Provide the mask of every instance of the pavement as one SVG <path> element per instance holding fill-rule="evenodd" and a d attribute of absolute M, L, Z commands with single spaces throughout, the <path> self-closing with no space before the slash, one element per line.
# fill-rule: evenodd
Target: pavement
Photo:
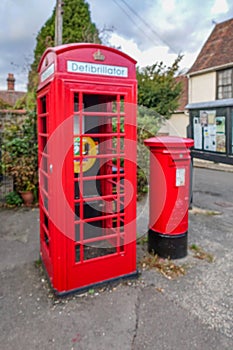
<path fill-rule="evenodd" d="M 170 277 L 161 269 L 152 268 L 148 263 L 145 240 L 143 236 L 147 232 L 148 214 L 148 203 L 146 199 L 138 203 L 138 231 L 137 257 L 140 274 L 138 279 L 121 282 L 63 298 L 56 298 L 49 287 L 45 274 L 39 262 L 39 213 L 38 208 L 0 209 L 0 303 L 1 313 L 0 324 L 1 328 L 0 337 L 1 349 L 14 350 L 54 349 L 59 350 L 103 350 L 108 349 L 139 350 L 143 349 L 170 350 L 193 350 L 226 350 L 233 349 L 233 231 L 233 201 L 232 172 L 195 167 L 193 173 L 193 206 L 189 213 L 189 245 L 203 251 L 202 259 L 196 257 L 197 252 L 189 249 L 187 257 L 170 262 L 177 268 L 182 268 L 185 274 Z"/>
<path fill-rule="evenodd" d="M 233 172 L 233 165 L 221 163 L 217 163 L 212 161 L 204 160 L 196 158 L 195 159 L 194 157 L 193 162 L 194 167 L 201 168 L 209 169 L 214 170 L 224 171 L 229 172 Z"/>

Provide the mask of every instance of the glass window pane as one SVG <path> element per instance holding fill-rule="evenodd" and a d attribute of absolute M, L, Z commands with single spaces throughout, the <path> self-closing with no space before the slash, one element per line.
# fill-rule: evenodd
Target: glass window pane
<path fill-rule="evenodd" d="M 223 116 L 216 116 L 215 120 L 216 128 L 216 151 L 225 153 L 226 151 L 226 126 L 225 124 L 226 122 L 224 114 Z"/>
<path fill-rule="evenodd" d="M 47 109 L 46 96 L 44 96 L 40 99 L 41 103 L 41 113 L 46 113 L 47 111 Z"/>
<path fill-rule="evenodd" d="M 226 69 L 228 70 L 220 71 L 217 74 L 218 79 L 217 94 L 217 98 L 220 99 L 231 98 L 233 97 L 232 90 L 232 69 Z"/>
<path fill-rule="evenodd" d="M 104 241 L 96 242 L 94 246 L 93 242 L 92 245 L 88 246 L 84 246 L 84 260 L 87 260 L 97 258 L 99 257 L 108 255 L 113 254 L 117 252 L 116 248 L 117 247 L 110 244 L 109 241 L 105 240 Z"/>

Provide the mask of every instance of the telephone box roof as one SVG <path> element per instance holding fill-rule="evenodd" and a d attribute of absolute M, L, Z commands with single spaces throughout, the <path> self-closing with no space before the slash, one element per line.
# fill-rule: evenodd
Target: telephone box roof
<path fill-rule="evenodd" d="M 74 43 L 72 44 L 67 44 L 54 47 L 50 47 L 46 49 L 42 56 L 38 67 L 38 71 L 40 71 L 42 63 L 46 55 L 50 52 L 54 53 L 55 55 L 59 55 L 68 51 L 70 51 L 78 49 L 83 49 L 87 48 L 99 50 L 106 50 L 113 53 L 114 54 L 118 54 L 116 55 L 121 56 L 135 64 L 138 62 L 131 57 L 123 52 L 111 47 L 105 46 L 100 44 L 88 43 Z"/>

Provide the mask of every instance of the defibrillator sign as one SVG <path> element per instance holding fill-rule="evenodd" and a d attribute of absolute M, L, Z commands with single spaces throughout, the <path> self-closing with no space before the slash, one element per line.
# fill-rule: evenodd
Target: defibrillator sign
<path fill-rule="evenodd" d="M 112 76 L 117 77 L 121 77 L 125 78 L 128 77 L 128 69 L 127 67 L 111 65 L 100 64 L 84 62 L 72 61 L 67 61 L 67 70 L 68 72 L 77 73 L 90 74 L 99 75 Z"/>

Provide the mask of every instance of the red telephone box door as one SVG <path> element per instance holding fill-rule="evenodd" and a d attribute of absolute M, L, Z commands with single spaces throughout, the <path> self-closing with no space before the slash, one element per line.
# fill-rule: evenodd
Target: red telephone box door
<path fill-rule="evenodd" d="M 67 290 L 75 289 L 126 274 L 136 270 L 135 237 L 131 235 L 136 229 L 135 217 L 136 209 L 135 188 L 136 160 L 136 134 L 135 115 L 131 113 L 135 107 L 130 104 L 132 100 L 132 89 L 125 87 L 114 87 L 102 85 L 88 85 L 82 83 L 80 87 L 75 84 L 65 83 L 67 105 L 65 109 L 65 119 L 71 119 L 67 124 L 71 130 L 66 130 L 67 137 L 71 137 L 70 141 L 72 145 L 65 158 L 63 170 L 63 187 L 70 210 L 65 214 L 66 230 L 69 236 L 66 240 L 67 250 Z"/>

